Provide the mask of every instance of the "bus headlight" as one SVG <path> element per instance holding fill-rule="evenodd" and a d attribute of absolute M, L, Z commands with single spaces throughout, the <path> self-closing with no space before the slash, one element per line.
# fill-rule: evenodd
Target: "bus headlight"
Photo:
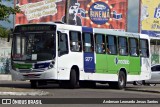
<path fill-rule="evenodd" d="M 55 65 L 51 64 L 49 65 L 49 69 L 54 68 L 54 66 Z"/>
<path fill-rule="evenodd" d="M 54 68 L 55 61 L 54 60 L 52 61 L 51 62 L 48 68 L 50 68 L 48 69 Z"/>

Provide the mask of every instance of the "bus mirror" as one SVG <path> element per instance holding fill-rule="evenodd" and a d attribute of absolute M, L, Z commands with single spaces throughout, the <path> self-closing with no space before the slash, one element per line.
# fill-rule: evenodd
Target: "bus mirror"
<path fill-rule="evenodd" d="M 7 40 L 7 42 L 10 42 L 10 38 L 14 37 L 13 36 L 13 34 L 9 34 Z"/>
<path fill-rule="evenodd" d="M 8 35 L 7 42 L 10 42 L 10 35 Z"/>
<path fill-rule="evenodd" d="M 9 33 L 7 40 L 7 42 L 10 42 L 10 35 Z"/>
<path fill-rule="evenodd" d="M 8 34 L 7 42 L 10 42 L 10 38 L 14 37 L 13 36 L 13 29 L 10 29 L 11 32 Z"/>
<path fill-rule="evenodd" d="M 57 32 L 59 36 L 60 35 L 63 34 L 59 31 Z"/>

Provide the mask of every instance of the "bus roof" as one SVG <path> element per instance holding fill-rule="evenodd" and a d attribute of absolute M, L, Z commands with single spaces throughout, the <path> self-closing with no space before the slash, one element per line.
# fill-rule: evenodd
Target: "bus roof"
<path fill-rule="evenodd" d="M 97 28 L 92 28 L 94 33 L 103 33 L 112 35 L 116 35 L 118 36 L 118 35 L 122 36 L 133 37 L 137 38 L 152 39 L 160 39 L 158 38 L 154 37 L 156 38 L 150 37 L 147 35 L 146 34 L 134 33 L 122 31 L 117 31 L 114 29 Z M 41 23 L 36 23 L 22 24 L 24 25 L 30 25 L 39 24 L 43 24 L 56 25 L 57 27 L 57 29 L 66 30 L 70 30 L 81 31 L 82 29 L 82 27 L 90 28 L 89 27 L 83 26 L 70 25 L 58 22 L 59 23 L 53 22 L 39 22 Z M 19 24 L 15 26 L 20 26 L 21 24 Z"/>

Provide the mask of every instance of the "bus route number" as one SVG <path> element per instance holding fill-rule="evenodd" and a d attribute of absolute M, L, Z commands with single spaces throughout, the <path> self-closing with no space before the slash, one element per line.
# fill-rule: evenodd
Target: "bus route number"
<path fill-rule="evenodd" d="M 85 57 L 85 61 L 87 62 L 91 62 L 93 59 L 93 57 Z"/>

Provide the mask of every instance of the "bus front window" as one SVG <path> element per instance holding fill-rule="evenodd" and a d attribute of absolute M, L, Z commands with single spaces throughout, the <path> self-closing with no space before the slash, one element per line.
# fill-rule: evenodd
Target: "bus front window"
<path fill-rule="evenodd" d="M 12 56 L 13 60 L 24 60 L 22 61 L 28 60 L 32 61 L 33 60 L 39 61 L 52 60 L 55 56 L 55 52 L 56 54 L 55 50 L 56 46 L 55 45 L 55 34 L 51 33 L 27 33 L 23 34 L 15 34 L 13 39 L 14 39 L 13 45 Z"/>

